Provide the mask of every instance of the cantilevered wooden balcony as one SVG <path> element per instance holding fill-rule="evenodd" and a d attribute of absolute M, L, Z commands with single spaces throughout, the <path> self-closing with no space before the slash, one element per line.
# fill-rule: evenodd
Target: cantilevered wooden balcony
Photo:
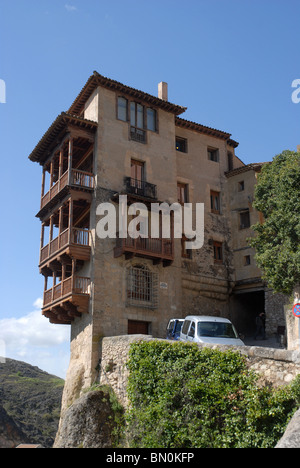
<path fill-rule="evenodd" d="M 163 262 L 163 265 L 166 266 L 170 265 L 174 260 L 174 239 L 165 239 L 143 238 L 139 238 L 135 239 L 128 237 L 123 239 L 121 238 L 117 238 L 117 242 L 114 251 L 114 257 L 117 258 L 123 256 L 124 254 L 127 259 L 136 256 L 152 259 L 154 263 L 158 263 Z"/>
<path fill-rule="evenodd" d="M 70 324 L 76 318 L 89 311 L 90 287 L 90 278 L 77 276 L 78 275 L 73 275 L 63 280 L 49 289 L 45 290 L 44 295 L 42 312 L 44 316 L 48 317 L 51 323 L 64 324 Z"/>
<path fill-rule="evenodd" d="M 66 171 L 50 189 L 46 194 L 41 197 L 41 210 L 46 207 L 48 203 L 49 203 L 53 200 L 67 187 L 78 189 L 87 190 L 89 191 L 94 189 L 94 175 L 91 173 L 75 169 L 71 169 Z"/>
<path fill-rule="evenodd" d="M 90 259 L 91 248 L 90 245 L 90 231 L 85 229 L 73 228 L 70 229 L 68 228 L 57 237 L 41 249 L 40 254 L 40 267 L 41 267 L 59 254 L 64 254 L 68 255 L 73 258 L 84 261 L 89 261 Z"/>

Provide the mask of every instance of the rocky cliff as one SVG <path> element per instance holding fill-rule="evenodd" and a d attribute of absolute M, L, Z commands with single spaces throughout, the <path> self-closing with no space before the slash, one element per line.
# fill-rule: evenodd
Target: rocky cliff
<path fill-rule="evenodd" d="M 62 394 L 64 385 L 64 381 L 37 368 L 25 363 L 9 359 L 7 359 L 5 364 L 0 364 L 0 448 L 12 448 L 16 446 L 20 443 L 27 443 L 40 444 L 45 447 L 52 447 L 54 442 L 59 422 Z"/>

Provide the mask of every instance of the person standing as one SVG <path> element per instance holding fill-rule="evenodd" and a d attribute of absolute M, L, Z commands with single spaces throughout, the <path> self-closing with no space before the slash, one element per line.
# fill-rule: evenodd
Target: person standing
<path fill-rule="evenodd" d="M 265 313 L 263 312 L 256 317 L 256 331 L 254 337 L 255 340 L 257 340 L 258 336 L 262 336 L 262 339 L 265 340 L 266 338 L 266 331 L 265 326 L 266 320 Z"/>

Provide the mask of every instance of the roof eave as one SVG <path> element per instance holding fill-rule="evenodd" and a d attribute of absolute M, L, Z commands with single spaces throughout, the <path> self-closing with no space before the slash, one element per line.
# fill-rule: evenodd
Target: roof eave
<path fill-rule="evenodd" d="M 96 131 L 98 124 L 95 122 L 75 116 L 65 112 L 62 112 L 56 119 L 48 129 L 34 149 L 28 158 L 33 162 L 38 162 L 42 165 L 46 162 L 49 151 L 48 148 L 52 142 L 56 140 L 57 136 L 69 125 L 81 126 L 87 128 L 91 131 Z M 46 153 L 47 155 L 43 157 Z"/>
<path fill-rule="evenodd" d="M 95 90 L 100 86 L 114 91 L 118 91 L 124 94 L 146 102 L 152 105 L 163 109 L 176 115 L 179 115 L 185 112 L 187 108 L 168 102 L 144 92 L 128 86 L 114 80 L 104 77 L 95 71 L 89 79 L 67 112 L 72 113 L 70 114 L 80 115 L 84 109 L 84 105 Z"/>

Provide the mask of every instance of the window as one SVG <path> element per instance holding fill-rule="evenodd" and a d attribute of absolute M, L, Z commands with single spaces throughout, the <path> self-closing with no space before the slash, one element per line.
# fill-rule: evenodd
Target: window
<path fill-rule="evenodd" d="M 246 210 L 240 213 L 240 229 L 245 229 L 250 228 L 251 223 L 250 220 L 250 211 L 248 210 Z"/>
<path fill-rule="evenodd" d="M 187 153 L 187 140 L 183 138 L 177 137 L 176 138 L 176 150 L 180 152 Z"/>
<path fill-rule="evenodd" d="M 214 262 L 217 264 L 222 264 L 223 262 L 223 244 L 219 242 L 214 241 L 213 243 L 214 255 Z"/>
<path fill-rule="evenodd" d="M 195 322 L 192 322 L 191 325 L 189 332 L 189 336 L 188 334 L 189 337 L 194 338 L 195 336 L 196 327 Z"/>
<path fill-rule="evenodd" d="M 127 116 L 128 100 L 122 97 L 119 97 L 118 100 L 118 119 L 123 121 L 127 121 L 128 120 Z"/>
<path fill-rule="evenodd" d="M 151 131 L 156 132 L 158 127 L 157 122 L 157 111 L 154 109 L 146 107 L 139 103 L 132 101 L 128 101 L 125 97 L 119 96 L 117 102 L 117 118 L 125 122 L 129 121 L 130 125 L 130 139 L 142 143 L 146 143 L 147 137 L 147 130 Z"/>
<path fill-rule="evenodd" d="M 147 129 L 151 131 L 156 132 L 157 130 L 157 115 L 156 110 L 149 108 L 147 108 Z"/>
<path fill-rule="evenodd" d="M 244 266 L 250 266 L 251 264 L 251 257 L 252 256 L 248 255 L 244 257 Z"/>
<path fill-rule="evenodd" d="M 241 192 L 245 190 L 245 185 L 244 181 L 240 181 L 238 184 L 238 191 Z"/>
<path fill-rule="evenodd" d="M 219 192 L 211 191 L 211 197 L 210 195 L 211 201 L 211 212 L 216 214 L 220 214 L 220 194 Z"/>
<path fill-rule="evenodd" d="M 191 321 L 187 320 L 185 320 L 182 330 L 182 334 L 187 335 Z"/>
<path fill-rule="evenodd" d="M 211 161 L 215 162 L 219 162 L 219 150 L 214 148 L 208 148 L 208 159 Z"/>
<path fill-rule="evenodd" d="M 131 173 L 132 185 L 135 181 L 142 182 L 144 181 L 144 167 L 145 167 L 144 163 L 136 160 L 131 160 Z"/>
<path fill-rule="evenodd" d="M 178 202 L 183 205 L 184 203 L 188 203 L 188 185 L 183 183 L 177 183 L 177 190 Z"/>
<path fill-rule="evenodd" d="M 144 107 L 140 104 L 134 102 L 130 102 L 130 121 L 131 125 L 137 128 L 143 129 L 144 127 Z"/>
<path fill-rule="evenodd" d="M 182 258 L 192 259 L 192 249 L 186 249 L 186 241 L 191 242 L 191 239 L 189 239 L 184 235 L 183 234 L 181 241 L 181 254 Z"/>
<path fill-rule="evenodd" d="M 127 271 L 127 305 L 130 305 L 138 307 L 153 308 L 158 308 L 158 276 L 156 273 L 152 273 L 147 267 L 137 265 L 139 266 L 130 267 Z"/>
<path fill-rule="evenodd" d="M 130 102 L 130 125 L 131 123 L 130 131 L 130 135 L 131 139 L 140 142 L 146 142 L 146 132 L 142 129 L 144 129 L 144 108 L 145 107 L 140 104 L 134 102 Z"/>

